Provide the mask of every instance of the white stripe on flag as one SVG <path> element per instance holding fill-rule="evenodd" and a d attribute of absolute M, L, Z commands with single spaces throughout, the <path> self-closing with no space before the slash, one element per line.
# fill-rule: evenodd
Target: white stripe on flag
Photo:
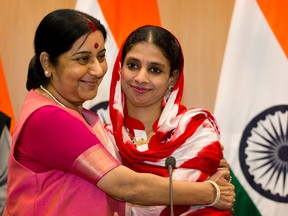
<path fill-rule="evenodd" d="M 224 145 L 224 154 L 237 178 L 248 193 L 261 213 L 268 216 L 286 215 L 288 210 L 288 173 L 287 169 L 288 165 L 287 125 L 288 119 L 288 63 L 285 55 L 255 0 L 236 0 L 226 49 L 219 84 L 215 108 L 215 115 L 220 126 L 222 141 Z M 271 140 L 278 135 L 285 141 Z M 282 136 L 280 124 L 282 128 L 283 134 Z"/>

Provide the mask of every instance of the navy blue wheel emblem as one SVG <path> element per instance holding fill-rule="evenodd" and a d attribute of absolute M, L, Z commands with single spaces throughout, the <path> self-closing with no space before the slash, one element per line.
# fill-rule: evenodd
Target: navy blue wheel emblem
<path fill-rule="evenodd" d="M 99 115 L 100 118 L 104 124 L 109 123 L 110 123 L 109 112 L 108 108 L 109 104 L 109 102 L 108 101 L 105 101 L 101 102 L 97 104 L 90 108 L 90 110 L 94 112 Z"/>
<path fill-rule="evenodd" d="M 251 120 L 245 129 L 241 139 L 239 153 L 240 162 L 241 168 L 249 184 L 259 193 L 266 198 L 279 202 L 288 203 L 288 105 L 279 105 L 266 109 Z"/>

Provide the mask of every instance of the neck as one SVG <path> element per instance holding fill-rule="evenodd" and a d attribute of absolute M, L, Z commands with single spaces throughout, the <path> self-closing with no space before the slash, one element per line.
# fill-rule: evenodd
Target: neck
<path fill-rule="evenodd" d="M 152 131 L 152 127 L 155 121 L 158 119 L 162 112 L 161 107 L 141 107 L 129 106 L 127 103 L 127 112 L 129 116 L 138 120 L 142 122 L 144 125 L 146 133 L 148 134 Z"/>
<path fill-rule="evenodd" d="M 41 85 L 40 86 L 40 87 L 44 92 L 48 94 L 51 99 L 52 99 L 58 104 L 64 107 L 67 107 L 62 103 L 49 91 Z"/>
<path fill-rule="evenodd" d="M 53 96 L 55 95 L 51 93 L 53 92 L 51 92 L 46 88 L 41 85 L 40 86 L 41 90 L 46 93 L 44 94 L 47 96 L 58 104 L 63 107 L 67 107 L 72 109 L 76 111 L 81 114 L 82 114 L 82 104 L 78 106 L 74 106 L 73 104 L 69 103 L 69 106 L 64 105 L 62 102 L 60 102 L 58 98 L 55 97 L 57 96 Z"/>

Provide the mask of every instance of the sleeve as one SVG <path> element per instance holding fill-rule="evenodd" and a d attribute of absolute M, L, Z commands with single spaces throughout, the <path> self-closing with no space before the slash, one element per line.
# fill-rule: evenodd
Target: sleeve
<path fill-rule="evenodd" d="M 178 136 L 183 139 L 183 144 L 172 153 L 177 158 L 177 162 L 178 170 L 174 176 L 179 176 L 179 179 L 188 179 L 192 181 L 202 181 L 206 180 L 209 176 L 216 172 L 219 165 L 220 161 L 223 157 L 223 153 L 221 147 L 220 139 L 217 129 L 208 114 L 204 111 L 198 109 L 192 110 L 187 112 L 185 118 L 187 119 L 181 124 L 184 125 L 185 131 Z"/>
<path fill-rule="evenodd" d="M 118 165 L 117 160 L 113 158 L 92 132 L 78 119 L 62 109 L 54 106 L 46 106 L 34 112 L 27 121 L 22 133 L 20 148 L 24 154 L 29 158 L 27 166 L 34 171 L 41 172 L 51 169 L 58 169 L 67 172 L 71 172 L 80 176 L 86 179 L 95 183 L 100 177 Z M 92 166 L 88 167 L 82 166 L 82 169 L 79 169 L 80 165 L 85 161 L 89 161 Z M 92 174 L 97 172 L 97 176 Z"/>

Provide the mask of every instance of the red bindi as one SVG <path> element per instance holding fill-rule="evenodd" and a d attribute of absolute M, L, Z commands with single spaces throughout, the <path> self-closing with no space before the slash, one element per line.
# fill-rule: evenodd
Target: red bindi
<path fill-rule="evenodd" d="M 94 47 L 96 50 L 99 46 L 100 45 L 96 42 L 94 45 Z"/>

